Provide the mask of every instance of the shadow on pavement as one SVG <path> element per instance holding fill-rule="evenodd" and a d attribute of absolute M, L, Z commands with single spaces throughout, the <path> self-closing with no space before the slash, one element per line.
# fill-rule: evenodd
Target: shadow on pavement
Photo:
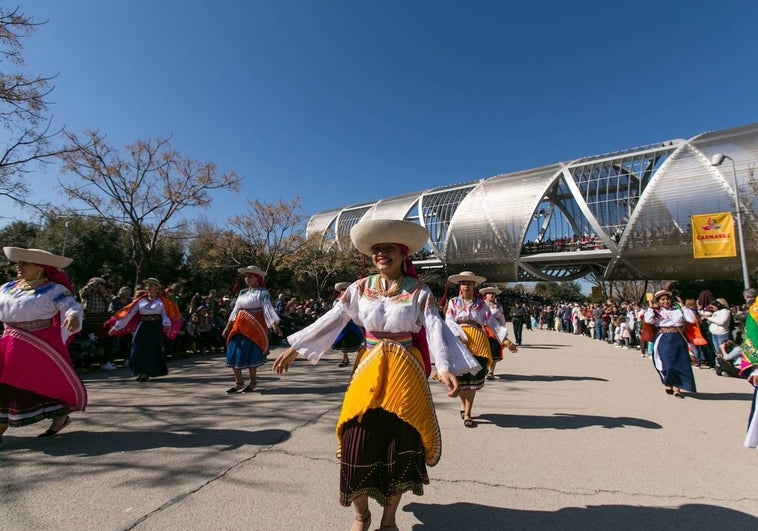
<path fill-rule="evenodd" d="M 735 510 L 710 505 L 692 504 L 669 508 L 625 505 L 606 505 L 564 508 L 557 511 L 527 511 L 464 503 L 445 505 L 410 503 L 401 508 L 405 512 L 411 512 L 421 523 L 413 526 L 413 530 L 430 529 L 441 531 L 465 529 L 471 531 L 498 529 L 538 531 L 571 530 L 612 530 L 668 529 L 707 530 L 728 528 L 732 531 L 743 530 L 753 530 L 758 528 L 758 518 Z"/>
<path fill-rule="evenodd" d="M 289 431 L 280 429 L 269 429 L 254 431 L 223 429 L 187 428 L 169 432 L 146 431 L 122 431 L 100 432 L 73 431 L 59 437 L 43 441 L 32 439 L 26 445 L 29 449 L 36 450 L 51 456 L 102 456 L 110 454 L 162 448 L 204 448 L 221 446 L 220 451 L 234 450 L 247 445 L 264 446 L 279 444 L 289 439 L 291 435 Z"/>
<path fill-rule="evenodd" d="M 697 393 L 684 395 L 690 398 L 700 400 L 731 401 L 729 400 L 740 401 L 744 401 L 751 402 L 753 395 L 752 393 L 735 393 Z"/>
<path fill-rule="evenodd" d="M 609 429 L 614 428 L 637 427 L 648 429 L 662 429 L 660 424 L 642 419 L 627 417 L 612 417 L 556 413 L 552 416 L 505 415 L 499 414 L 484 414 L 474 418 L 480 424 L 490 423 L 502 428 L 535 429 L 555 429 L 559 430 L 578 429 L 598 426 Z"/>
<path fill-rule="evenodd" d="M 607 382 L 608 380 L 604 378 L 584 376 L 549 375 L 516 375 L 504 373 L 496 376 L 496 379 L 501 379 L 509 381 L 553 382 L 558 381 L 598 381 Z"/>

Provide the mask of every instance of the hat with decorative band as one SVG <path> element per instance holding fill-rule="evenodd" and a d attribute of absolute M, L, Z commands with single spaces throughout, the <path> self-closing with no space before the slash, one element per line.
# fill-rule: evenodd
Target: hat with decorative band
<path fill-rule="evenodd" d="M 3 251 L 7 258 L 12 262 L 24 262 L 55 267 L 61 269 L 71 264 L 73 260 L 72 258 L 56 255 L 40 249 L 27 249 L 16 247 L 3 247 Z"/>
<path fill-rule="evenodd" d="M 409 255 L 415 253 L 422 249 L 427 243 L 429 236 L 427 229 L 415 223 L 401 220 L 379 219 L 373 219 L 359 222 L 350 229 L 350 237 L 354 246 L 364 255 L 371 256 L 373 246 L 381 243 L 390 244 L 401 244 L 407 247 Z"/>

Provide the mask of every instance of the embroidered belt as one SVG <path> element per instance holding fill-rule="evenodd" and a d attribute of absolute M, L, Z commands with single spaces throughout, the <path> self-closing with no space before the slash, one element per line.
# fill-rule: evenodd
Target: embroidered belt
<path fill-rule="evenodd" d="M 408 347 L 412 345 L 412 334 L 408 332 L 390 333 L 382 332 L 366 332 L 366 344 L 369 349 L 383 340 L 388 340 L 396 342 Z"/>
<path fill-rule="evenodd" d="M 35 331 L 43 329 L 52 326 L 52 319 L 40 319 L 38 320 L 29 321 L 23 322 L 8 322 L 3 324 L 8 327 L 12 327 L 22 329 L 28 331 Z"/>
<path fill-rule="evenodd" d="M 661 333 L 680 333 L 683 329 L 683 327 L 659 327 L 660 334 Z"/>
<path fill-rule="evenodd" d="M 163 316 L 159 315 L 152 314 L 150 315 L 142 315 L 140 316 L 140 320 L 144 322 L 161 321 Z"/>

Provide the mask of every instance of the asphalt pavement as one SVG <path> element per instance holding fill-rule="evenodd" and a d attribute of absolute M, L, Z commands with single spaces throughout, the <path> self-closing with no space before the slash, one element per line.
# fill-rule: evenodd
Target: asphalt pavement
<path fill-rule="evenodd" d="M 714 371 L 694 369 L 699 392 L 682 400 L 665 394 L 650 359 L 641 358 L 639 351 L 616 348 L 601 341 L 553 331 L 524 331 L 524 345 L 497 366 L 498 377 L 477 394 L 474 412 L 478 427 L 466 429 L 458 416 L 458 400 L 447 397 L 440 383 L 431 383 L 443 437 L 441 464 L 428 469 L 431 481 L 423 496 L 404 495 L 398 515 L 399 529 L 460 530 L 509 529 L 522 530 L 758 529 L 758 451 L 742 447 L 753 388 L 743 380 L 717 376 Z M 47 422 L 7 431 L 0 454 L 0 530 L 348 530 L 353 512 L 338 504 L 339 473 L 334 429 L 350 370 L 338 367 L 340 353 L 330 351 L 317 366 L 299 359 L 282 378 L 270 372 L 270 363 L 261 370 L 255 393 L 226 395 L 233 379 L 220 354 L 170 362 L 170 375 L 140 384 L 125 368 L 110 372 L 94 371 L 83 375 L 90 401 L 86 412 L 72 414 L 73 422 L 59 436 L 45 441 L 34 437 L 47 428 Z M 378 527 L 380 510 L 373 501 L 374 527 Z"/>

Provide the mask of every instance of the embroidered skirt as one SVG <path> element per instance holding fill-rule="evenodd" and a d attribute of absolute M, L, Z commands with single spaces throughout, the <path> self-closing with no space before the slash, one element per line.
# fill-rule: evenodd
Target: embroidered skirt
<path fill-rule="evenodd" d="M 227 340 L 226 361 L 226 366 L 236 369 L 255 368 L 264 365 L 269 351 L 268 330 L 262 312 L 251 312 L 243 310 L 238 313 Z"/>
<path fill-rule="evenodd" d="M 418 495 L 423 494 L 423 485 L 429 483 L 426 466 L 435 466 L 441 455 L 441 435 L 420 351 L 393 341 L 381 341 L 372 348 L 360 354 L 352 380 L 347 390 L 336 430 L 338 439 L 338 456 L 340 460 L 340 503 L 347 507 L 358 497 L 369 496 L 385 507 L 389 504 L 392 496 L 409 490 Z"/>
<path fill-rule="evenodd" d="M 483 368 L 475 374 L 466 373 L 458 376 L 459 385 L 459 389 L 464 390 L 478 390 L 483 387 L 488 368 L 491 362 L 491 353 L 489 340 L 484 330 L 473 326 L 466 325 L 462 325 L 462 329 L 466 333 L 468 340 L 466 346 L 474 356 L 479 365 Z"/>
<path fill-rule="evenodd" d="M 0 342 L 0 424 L 15 427 L 31 424 L 47 418 L 52 419 L 65 415 L 74 410 L 84 410 L 87 403 L 87 392 L 81 380 L 74 370 L 67 350 L 62 340 L 60 329 L 51 327 L 36 331 L 28 331 L 6 326 Z"/>

